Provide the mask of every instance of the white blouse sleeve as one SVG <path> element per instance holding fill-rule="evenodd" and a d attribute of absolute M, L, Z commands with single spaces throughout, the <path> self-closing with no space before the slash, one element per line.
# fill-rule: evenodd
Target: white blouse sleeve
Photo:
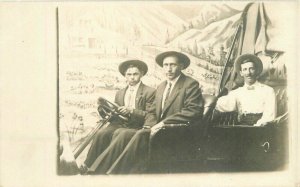
<path fill-rule="evenodd" d="M 276 101 L 276 96 L 274 90 L 271 88 L 272 89 L 268 90 L 267 94 L 266 94 L 264 106 L 262 118 L 257 121 L 256 126 L 262 125 L 264 123 L 269 122 L 275 119 L 276 115 L 277 108 Z"/>
<path fill-rule="evenodd" d="M 225 96 L 220 97 L 217 102 L 215 109 L 221 112 L 228 112 L 237 111 L 237 105 L 236 90 L 229 92 L 229 94 Z"/>

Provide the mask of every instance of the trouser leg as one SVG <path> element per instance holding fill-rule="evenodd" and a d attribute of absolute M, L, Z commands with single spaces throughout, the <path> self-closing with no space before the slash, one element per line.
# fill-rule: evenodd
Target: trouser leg
<path fill-rule="evenodd" d="M 113 164 L 108 171 L 107 174 L 119 174 L 138 173 L 142 173 L 146 171 L 147 170 L 147 166 L 149 159 L 149 138 L 151 130 L 149 129 L 139 129 L 131 139 L 122 153 Z"/>
<path fill-rule="evenodd" d="M 122 152 L 130 140 L 137 130 L 135 129 L 119 129 L 115 131 L 111 144 L 108 146 L 106 150 L 102 152 L 91 166 L 89 170 L 89 172 L 93 172 L 99 174 L 103 174 L 107 172 L 107 171 Z"/>
<path fill-rule="evenodd" d="M 113 133 L 121 126 L 117 125 L 112 125 L 98 131 L 94 139 L 88 152 L 87 157 L 84 163 L 89 167 L 90 167 L 95 160 L 109 145 L 112 139 Z"/>

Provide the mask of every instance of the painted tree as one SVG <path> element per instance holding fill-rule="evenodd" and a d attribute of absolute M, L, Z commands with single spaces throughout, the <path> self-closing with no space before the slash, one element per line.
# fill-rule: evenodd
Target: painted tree
<path fill-rule="evenodd" d="M 170 42 L 170 37 L 168 29 L 168 27 L 166 31 L 165 44 L 166 44 Z"/>
<path fill-rule="evenodd" d="M 189 24 L 188 28 L 190 29 L 194 28 L 194 26 L 192 22 L 192 20 Z"/>
<path fill-rule="evenodd" d="M 206 52 L 204 48 L 202 47 L 201 46 L 200 52 L 200 56 L 202 59 L 206 59 Z"/>
<path fill-rule="evenodd" d="M 214 56 L 214 50 L 212 46 L 211 45 L 208 47 L 208 51 L 209 55 Z"/>
<path fill-rule="evenodd" d="M 221 66 L 224 62 L 225 64 L 226 56 L 226 51 L 224 51 L 224 47 L 223 43 L 220 47 L 220 64 Z"/>
<path fill-rule="evenodd" d="M 192 53 L 193 55 L 198 56 L 198 48 L 196 40 L 195 39 L 193 46 Z"/>

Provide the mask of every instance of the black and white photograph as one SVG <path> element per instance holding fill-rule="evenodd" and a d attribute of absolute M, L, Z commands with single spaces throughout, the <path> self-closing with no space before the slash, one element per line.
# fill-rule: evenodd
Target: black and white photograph
<path fill-rule="evenodd" d="M 297 47 L 298 41 L 297 12 L 299 5 L 297 1 L 117 1 L 71 2 L 56 2 L 0 3 L 1 34 L 3 54 L 1 61 L 14 62 L 7 66 L 1 63 L 1 88 L 3 92 L 1 112 L 1 150 L 0 186 L 133 186 L 137 185 L 154 186 L 299 186 L 298 136 L 297 67 Z M 2 84 L 3 77 L 12 80 Z M 18 82 L 12 87 L 9 83 Z M 18 81 L 12 81 L 16 76 Z"/>

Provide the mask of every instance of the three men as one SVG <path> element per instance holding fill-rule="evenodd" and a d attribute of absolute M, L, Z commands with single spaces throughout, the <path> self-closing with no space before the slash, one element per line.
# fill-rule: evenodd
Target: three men
<path fill-rule="evenodd" d="M 162 67 L 166 77 L 166 81 L 163 82 L 158 86 L 153 104 L 150 111 L 146 115 L 143 129 L 138 130 L 134 129 L 118 129 L 114 134 L 113 140 L 107 149 L 99 156 L 91 167 L 90 172 L 111 174 L 126 173 L 139 173 L 146 172 L 149 153 L 149 139 L 150 133 L 153 133 L 168 124 L 189 123 L 200 119 L 203 111 L 203 102 L 200 88 L 198 82 L 192 78 L 184 75 L 181 71 L 189 66 L 191 60 L 185 55 L 175 51 L 169 51 L 159 54 L 156 58 L 156 63 Z"/>
<path fill-rule="evenodd" d="M 141 173 L 146 171 L 149 158 L 149 142 L 150 134 L 154 133 L 168 124 L 188 124 L 194 121 L 201 119 L 203 110 L 203 101 L 198 82 L 192 78 L 184 75 L 181 71 L 189 66 L 191 60 L 185 55 L 175 51 L 170 51 L 159 54 L 156 58 L 157 64 L 162 67 L 166 77 L 166 81 L 162 82 L 157 88 L 154 101 L 149 112 L 145 115 L 145 121 L 142 129 L 136 129 L 120 128 L 115 131 L 113 135 L 112 141 L 106 149 L 102 152 L 91 166 L 89 170 L 90 173 L 113 174 Z M 244 80 L 244 86 L 232 91 L 226 96 L 219 98 L 216 105 L 216 109 L 222 112 L 238 111 L 239 115 L 240 123 L 246 125 L 254 125 L 258 126 L 263 125 L 275 118 L 276 114 L 276 102 L 274 90 L 272 88 L 257 81 L 257 77 L 262 71 L 262 63 L 260 59 L 254 55 L 241 55 L 237 60 L 235 69 L 239 71 Z"/>
<path fill-rule="evenodd" d="M 118 111 L 123 115 L 128 117 L 129 119 L 127 126 L 130 129 L 137 129 L 142 127 L 144 123 L 144 119 L 146 114 L 150 107 L 154 99 L 155 93 L 155 89 L 144 85 L 141 81 L 141 77 L 147 73 L 148 69 L 147 65 L 143 62 L 138 60 L 131 60 L 123 62 L 119 66 L 119 71 L 126 79 L 128 85 L 123 89 L 119 90 L 116 94 L 115 99 L 115 103 L 119 105 Z M 83 166 L 82 165 L 82 170 L 86 170 L 92 165 L 95 160 L 109 145 L 112 139 L 113 134 L 116 129 L 123 127 L 122 121 L 118 119 L 114 119 L 106 128 L 100 130 L 93 141 Z"/>
<path fill-rule="evenodd" d="M 263 70 L 263 66 L 261 60 L 257 56 L 250 54 L 244 54 L 239 57 L 236 61 L 235 66 L 236 71 L 239 72 L 244 79 L 244 86 L 232 91 L 226 96 L 220 97 L 217 102 L 216 106 L 216 110 L 221 112 L 225 112 L 238 111 L 239 123 L 243 125 L 247 125 L 262 126 L 271 121 L 276 117 L 276 99 L 274 90 L 270 87 L 257 81 L 257 78 Z"/>

